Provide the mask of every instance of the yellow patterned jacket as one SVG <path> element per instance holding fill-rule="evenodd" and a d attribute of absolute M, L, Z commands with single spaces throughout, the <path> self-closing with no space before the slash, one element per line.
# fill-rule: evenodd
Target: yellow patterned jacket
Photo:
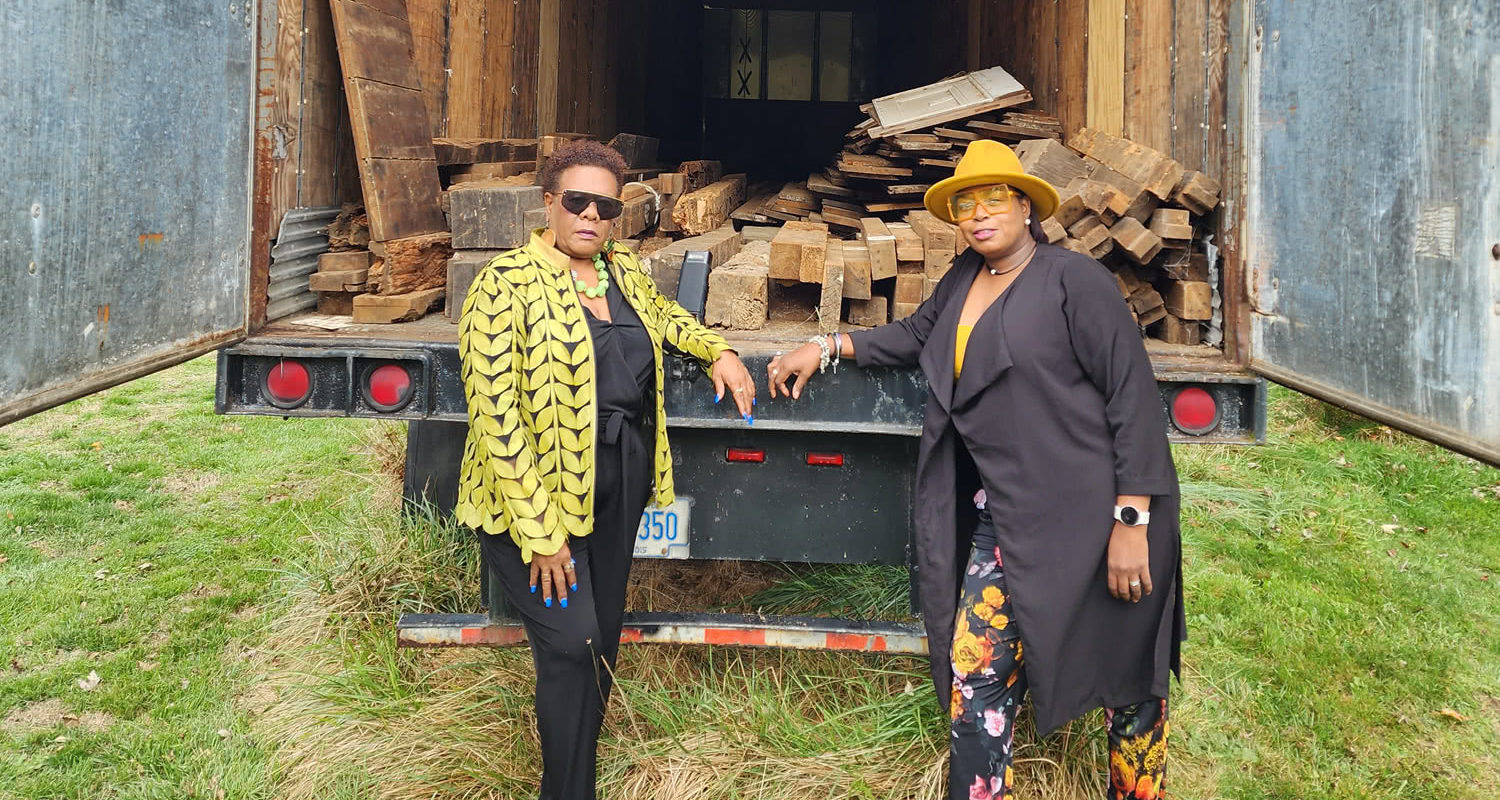
<path fill-rule="evenodd" d="M 538 230 L 526 246 L 496 256 L 476 278 L 464 302 L 459 329 L 459 350 L 470 425 L 461 467 L 456 517 L 460 523 L 493 534 L 508 532 L 529 564 L 533 553 L 554 555 L 570 536 L 586 536 L 593 528 L 596 422 L 593 345 L 585 313 L 567 269 L 567 258 L 550 244 L 550 233 Z M 705 328 L 674 302 L 661 295 L 636 256 L 619 245 L 607 253 L 611 277 L 641 319 L 652 341 L 655 359 L 655 501 L 666 506 L 675 496 L 663 403 L 663 344 L 669 345 L 709 366 L 729 347 L 723 338 Z"/>

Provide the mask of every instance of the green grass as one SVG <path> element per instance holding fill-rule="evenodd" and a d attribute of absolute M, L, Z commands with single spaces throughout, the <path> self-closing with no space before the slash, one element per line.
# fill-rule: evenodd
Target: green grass
<path fill-rule="evenodd" d="M 362 421 L 213 416 L 213 360 L 205 358 L 0 430 L 0 798 L 521 798 L 533 790 L 538 760 L 530 703 L 530 660 L 524 650 L 416 652 L 395 649 L 392 623 L 400 612 L 477 610 L 477 556 L 464 534 L 430 519 L 402 519 L 396 502 L 400 428 Z M 1184 650 L 1185 680 L 1174 696 L 1171 785 L 1177 797 L 1343 797 L 1478 798 L 1500 793 L 1500 472 L 1285 391 L 1272 390 L 1271 442 L 1260 448 L 1180 447 L 1190 639 Z M 600 755 L 604 790 L 610 798 L 934 798 L 941 795 L 946 732 L 919 659 L 715 648 L 627 648 Z M 695 587 L 724 587 L 703 604 L 789 613 L 899 615 L 906 602 L 905 571 L 891 568 L 720 567 Z M 1102 739 L 1096 714 L 1041 742 L 1021 729 L 1021 797 L 1095 797 L 1102 778 Z M 646 605 L 684 585 L 681 571 L 642 569 Z M 100 679 L 91 692 L 78 686 L 93 671 Z"/>

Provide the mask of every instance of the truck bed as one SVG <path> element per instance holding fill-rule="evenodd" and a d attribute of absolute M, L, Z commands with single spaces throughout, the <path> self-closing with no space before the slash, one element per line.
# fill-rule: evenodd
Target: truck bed
<path fill-rule="evenodd" d="M 404 344 L 457 344 L 457 326 L 440 313 L 430 314 L 417 321 L 393 324 L 348 324 L 333 331 L 311 323 L 315 320 L 349 320 L 304 312 L 270 323 L 252 335 L 248 341 L 254 344 L 294 343 L 305 345 L 323 343 L 334 346 L 354 341 L 398 348 Z M 1146 346 L 1158 376 L 1200 376 L 1206 373 L 1245 374 L 1244 370 L 1229 362 L 1221 350 L 1204 345 L 1188 346 L 1166 344 L 1154 339 L 1146 339 Z M 737 351 L 746 356 L 768 356 L 797 347 L 818 332 L 815 321 L 772 320 L 765 328 L 757 331 L 722 331 Z M 860 330 L 858 326 L 842 324 L 843 331 Z"/>

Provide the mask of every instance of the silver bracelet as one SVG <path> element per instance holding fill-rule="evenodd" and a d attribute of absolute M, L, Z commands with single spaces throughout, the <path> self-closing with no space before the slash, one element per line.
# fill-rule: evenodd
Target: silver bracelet
<path fill-rule="evenodd" d="M 834 373 L 837 374 L 839 365 L 841 361 L 841 352 L 842 348 L 841 339 L 841 334 L 837 331 L 833 333 L 833 365 Z"/>
<path fill-rule="evenodd" d="M 831 358 L 829 342 L 827 337 L 823 335 L 819 335 L 811 338 L 809 341 L 817 345 L 820 350 L 819 373 L 822 374 L 830 364 Z"/>

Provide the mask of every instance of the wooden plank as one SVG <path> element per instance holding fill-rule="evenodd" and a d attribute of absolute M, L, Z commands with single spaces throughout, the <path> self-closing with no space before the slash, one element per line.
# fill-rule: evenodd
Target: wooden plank
<path fill-rule="evenodd" d="M 535 137 L 542 132 L 538 121 L 539 101 L 540 50 L 543 42 L 542 16 L 542 0 L 513 0 L 510 85 L 507 89 L 513 99 L 509 106 L 505 124 L 500 133 L 507 136 Z"/>
<path fill-rule="evenodd" d="M 1125 18 L 1125 0 L 1088 0 L 1087 79 L 1087 125 L 1107 133 L 1122 135 L 1124 126 Z"/>
<path fill-rule="evenodd" d="M 446 136 L 447 58 L 448 18 L 449 0 L 407 0 L 406 6 L 413 45 L 413 53 L 424 104 L 426 108 L 430 137 Z"/>
<path fill-rule="evenodd" d="M 438 204 L 439 182 L 435 160 L 360 159 L 361 184 L 366 198 L 372 240 L 380 241 L 447 230 L 447 223 Z"/>
<path fill-rule="evenodd" d="M 349 144 L 352 132 L 331 9 L 328 3 L 305 3 L 303 19 L 305 34 L 303 42 L 303 83 L 300 134 L 301 144 L 300 163 L 301 177 L 298 206 L 341 205 L 347 201 L 360 199 L 360 188 L 356 158 Z"/>
<path fill-rule="evenodd" d="M 485 0 L 450 0 L 449 9 L 450 26 L 448 72 L 448 94 L 446 99 L 447 135 L 460 138 L 482 137 L 482 108 L 484 88 L 483 74 L 484 64 L 484 20 Z"/>
<path fill-rule="evenodd" d="M 1014 150 L 1027 174 L 1043 179 L 1057 188 L 1068 186 L 1075 179 L 1089 176 L 1090 172 L 1083 158 L 1057 140 L 1049 139 L 1033 139 L 1018 143 Z"/>
<path fill-rule="evenodd" d="M 309 274 L 309 290 L 315 292 L 357 292 L 365 290 L 368 274 L 368 268 L 352 270 L 330 271 L 321 271 Z"/>
<path fill-rule="evenodd" d="M 346 82 L 351 78 L 361 78 L 420 91 L 421 85 L 413 56 L 413 42 L 404 12 L 398 17 L 373 8 L 361 0 L 331 0 L 335 29 L 338 35 L 340 60 Z"/>
<path fill-rule="evenodd" d="M 871 278 L 878 281 L 894 277 L 897 273 L 896 239 L 883 220 L 873 217 L 867 217 L 859 220 L 862 236 L 871 258 Z"/>
<path fill-rule="evenodd" d="M 682 230 L 690 235 L 701 235 L 722 226 L 745 199 L 746 176 L 742 173 L 727 177 L 699 190 L 681 196 L 674 207 L 673 219 Z"/>
<path fill-rule="evenodd" d="M 1202 171 L 1217 181 L 1223 182 L 1229 179 L 1227 132 L 1228 110 L 1226 89 L 1229 52 L 1229 20 L 1232 0 L 1209 0 L 1207 27 L 1207 46 L 1205 58 L 1206 85 L 1204 155 Z M 1236 329 L 1233 325 L 1227 327 L 1227 333 L 1232 336 Z M 1229 303 L 1236 303 L 1238 295 L 1231 293 Z"/>
<path fill-rule="evenodd" d="M 1088 0 L 1057 0 L 1057 62 L 1059 67 L 1057 100 L 1052 109 L 1062 122 L 1065 139 L 1087 124 L 1088 55 L 1087 50 L 1089 27 Z"/>
<path fill-rule="evenodd" d="M 540 0 L 537 10 L 538 29 L 537 44 L 537 134 L 549 134 L 558 128 L 558 72 L 561 53 L 562 0 Z"/>
<path fill-rule="evenodd" d="M 1012 75 L 999 66 L 989 68 L 875 99 L 872 103 L 880 125 L 867 131 L 873 139 L 923 128 L 1030 101 L 1032 95 Z"/>
<path fill-rule="evenodd" d="M 1204 119 L 1206 91 L 1205 53 L 1207 46 L 1207 0 L 1175 0 L 1174 22 L 1173 117 L 1171 156 L 1188 169 L 1202 170 L 1204 154 Z"/>
<path fill-rule="evenodd" d="M 512 25 L 515 6 L 511 0 L 485 0 L 483 72 L 479 114 L 479 135 L 497 137 L 505 134 L 508 109 L 512 103 L 523 102 L 523 98 L 512 93 Z"/>
<path fill-rule="evenodd" d="M 1176 281 L 1169 285 L 1164 296 L 1164 303 L 1168 312 L 1182 320 L 1208 320 L 1212 314 L 1212 285 L 1206 282 Z"/>
<path fill-rule="evenodd" d="M 450 234 L 441 232 L 396 239 L 372 245 L 372 252 L 377 254 L 368 271 L 368 281 L 373 292 L 383 295 L 397 295 L 446 286 L 447 264 L 453 253 Z"/>
<path fill-rule="evenodd" d="M 871 266 L 867 251 L 852 258 L 848 257 L 847 252 L 850 248 L 849 244 L 831 238 L 828 243 L 828 254 L 826 258 L 837 258 L 842 266 L 843 274 L 843 297 L 856 300 L 869 300 L 872 295 L 872 282 L 870 270 Z M 837 250 L 837 257 L 833 254 Z"/>
<path fill-rule="evenodd" d="M 819 333 L 832 333 L 838 331 L 842 315 L 845 279 L 845 264 L 843 258 L 842 243 L 836 239 L 828 239 L 825 244 L 825 256 L 822 275 L 820 277 L 821 289 L 818 309 Z"/>
<path fill-rule="evenodd" d="M 275 54 L 274 93 L 271 107 L 270 122 L 272 129 L 289 132 L 284 150 L 272 152 L 271 209 L 272 230 L 278 229 L 286 210 L 300 206 L 302 140 L 301 130 L 303 109 L 303 0 L 279 0 L 277 4 L 277 24 Z"/>
<path fill-rule="evenodd" d="M 372 81 L 351 76 L 347 81 L 348 99 L 351 118 L 359 122 L 353 126 L 355 150 L 366 158 L 436 160 L 421 91 Z"/>
<path fill-rule="evenodd" d="M 352 0 L 332 0 L 332 18 L 349 101 L 362 189 L 369 214 L 371 238 L 380 241 L 448 230 L 438 200 L 441 189 L 429 135 L 424 149 L 411 144 L 413 127 L 420 133 L 425 127 L 426 113 L 412 55 L 411 37 L 403 9 L 399 18 Z M 391 114 L 406 114 L 404 123 L 392 123 Z M 403 76 L 409 78 L 409 83 L 398 83 Z M 385 103 L 394 104 L 391 110 L 384 109 Z M 409 91 L 385 91 L 402 87 Z M 392 159 L 385 154 L 400 154 Z"/>
<path fill-rule="evenodd" d="M 1172 62 L 1173 16 L 1171 9 L 1160 0 L 1126 0 L 1127 19 L 1124 88 L 1125 105 L 1123 129 L 1126 138 L 1165 153 L 1171 153 L 1172 135 L 1173 66 Z"/>
<path fill-rule="evenodd" d="M 1142 184 L 1145 189 L 1161 200 L 1169 199 L 1183 177 L 1184 171 L 1182 166 L 1160 151 L 1089 126 L 1078 132 L 1069 142 L 1069 146 Z"/>
<path fill-rule="evenodd" d="M 353 318 L 356 323 L 392 323 L 419 319 L 435 304 L 442 299 L 446 292 L 446 287 L 438 287 L 399 295 L 384 295 L 366 294 L 355 297 L 353 301 Z"/>

